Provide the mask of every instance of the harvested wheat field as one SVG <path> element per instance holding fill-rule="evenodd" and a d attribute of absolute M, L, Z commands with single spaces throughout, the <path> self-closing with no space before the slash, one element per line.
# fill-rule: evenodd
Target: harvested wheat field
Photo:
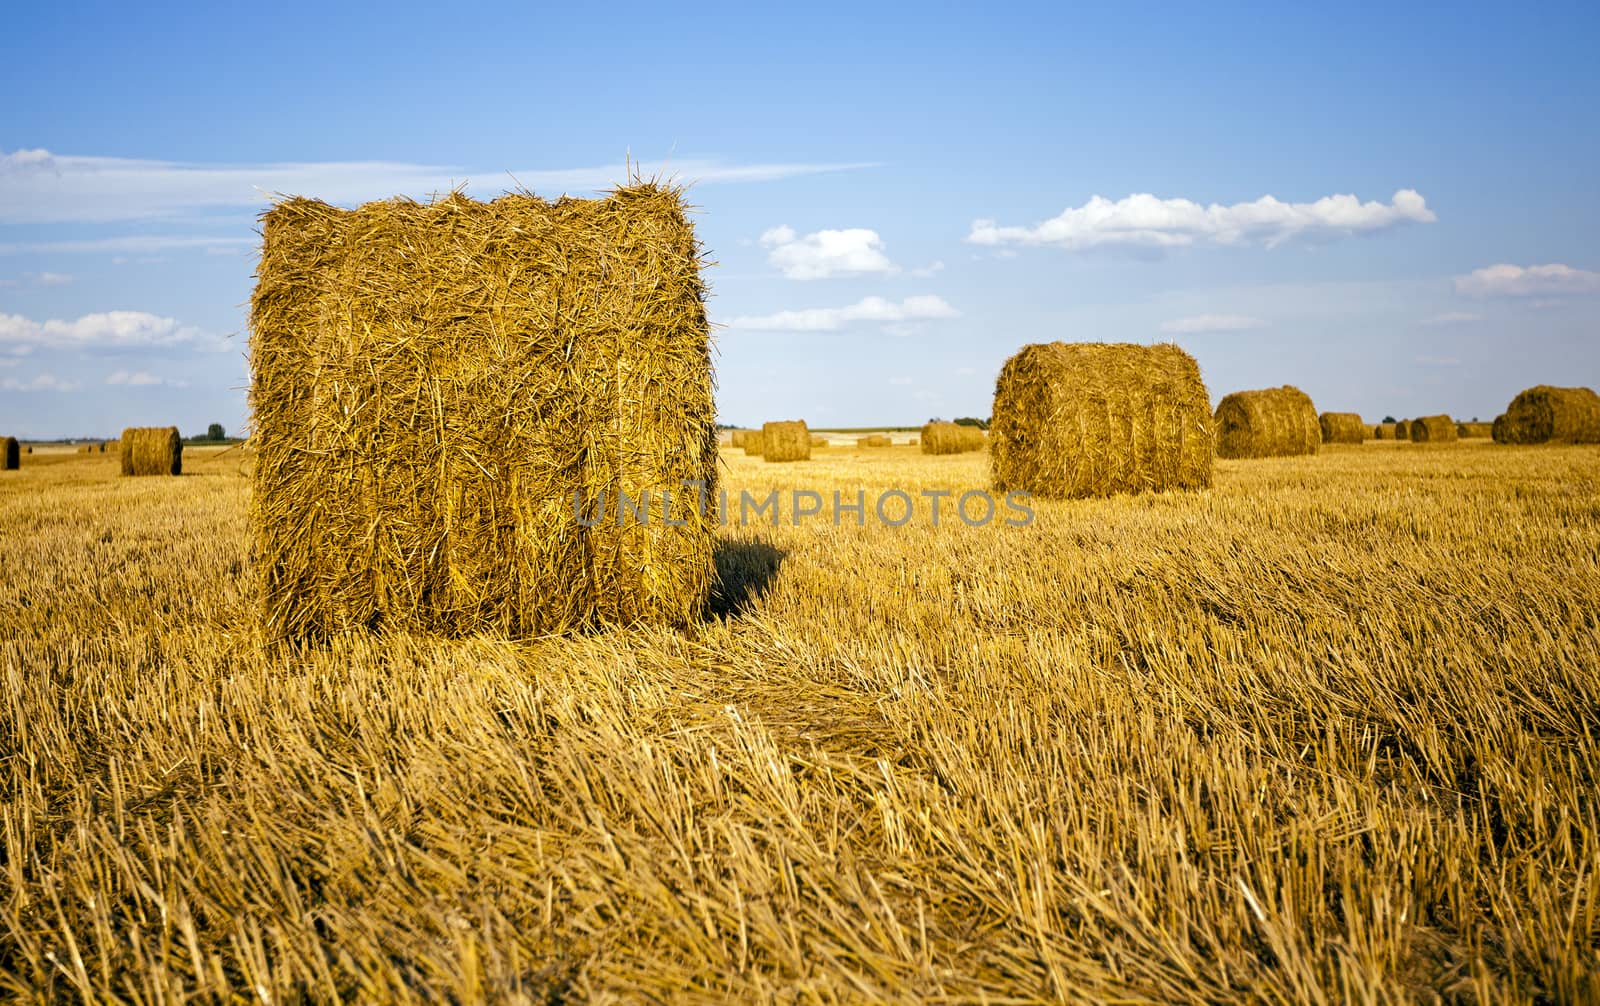
<path fill-rule="evenodd" d="M 27 1001 L 693 1001 L 1582 1002 L 1600 993 L 1600 449 L 1504 446 L 1478 440 L 1415 451 L 1369 449 L 1216 464 L 1210 489 L 1033 504 L 1027 526 L 927 520 L 933 497 L 914 496 L 918 520 L 899 528 L 825 514 L 794 524 L 791 503 L 717 535 L 711 614 L 681 630 L 643 626 L 520 641 L 356 632 L 298 650 L 264 643 L 248 540 L 249 460 L 207 448 L 186 452 L 184 478 L 120 479 L 111 463 L 28 466 L 0 481 L 0 653 L 5 701 L 0 704 L 0 995 Z M 988 486 L 986 455 L 839 451 L 794 468 L 725 452 L 722 483 L 731 496 L 837 486 L 874 504 L 892 488 L 959 494 Z"/>

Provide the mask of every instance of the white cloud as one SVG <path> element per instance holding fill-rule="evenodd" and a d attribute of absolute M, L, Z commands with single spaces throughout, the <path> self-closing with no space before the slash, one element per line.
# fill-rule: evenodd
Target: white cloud
<path fill-rule="evenodd" d="M 871 322 L 892 323 L 916 320 L 953 318 L 959 313 L 939 296 L 924 295 L 906 298 L 898 304 L 877 296 L 867 297 L 853 305 L 837 308 L 819 308 L 784 311 L 762 316 L 740 316 L 727 323 L 729 328 L 777 331 L 833 331 L 852 322 Z"/>
<path fill-rule="evenodd" d="M 1266 321 L 1251 316 L 1203 314 L 1163 322 L 1159 327 L 1162 333 L 1178 334 L 1236 332 L 1262 328 L 1268 325 Z"/>
<path fill-rule="evenodd" d="M 787 163 L 735 164 L 713 159 L 608 165 L 554 170 L 527 170 L 373 161 L 218 164 L 52 154 L 42 149 L 0 153 L 0 223 L 131 220 L 224 209 L 261 209 L 272 193 L 302 194 L 342 205 L 405 194 L 417 197 L 448 191 L 474 178 L 467 191 L 483 197 L 523 186 L 546 195 L 594 191 L 627 181 L 632 170 L 640 175 L 700 184 L 775 181 L 792 177 L 876 166 L 870 163 Z"/>
<path fill-rule="evenodd" d="M 1330 195 L 1309 203 L 1287 203 L 1268 195 L 1249 203 L 1203 206 L 1186 198 L 1162 199 L 1150 194 L 1134 194 L 1115 202 L 1097 195 L 1081 207 L 1067 209 L 1058 216 L 1032 227 L 1001 226 L 992 220 L 975 220 L 967 240 L 978 245 L 1052 245 L 1073 250 L 1112 245 L 1126 245 L 1161 248 L 1184 246 L 1206 241 L 1222 244 L 1260 243 L 1271 247 L 1296 237 L 1327 239 L 1386 229 L 1407 222 L 1433 223 L 1436 217 L 1416 191 L 1404 188 L 1393 195 L 1392 203 L 1362 202 L 1354 195 Z"/>
<path fill-rule="evenodd" d="M 1482 315 L 1470 312 L 1458 312 L 1446 312 L 1423 319 L 1419 324 L 1426 326 L 1444 326 L 1475 323 L 1483 320 Z"/>
<path fill-rule="evenodd" d="M 66 274 L 52 272 L 26 273 L 25 275 L 31 285 L 39 287 L 53 287 L 69 285 L 73 282 L 73 277 Z"/>
<path fill-rule="evenodd" d="M 1577 269 L 1564 264 L 1549 264 L 1524 267 L 1502 263 L 1478 269 L 1464 276 L 1456 277 L 1454 282 L 1457 293 L 1477 297 L 1510 296 L 1541 296 L 1600 293 L 1600 272 Z"/>
<path fill-rule="evenodd" d="M 821 279 L 836 276 L 894 272 L 898 270 L 883 252 L 883 241 L 876 231 L 862 228 L 818 231 L 801 237 L 786 224 L 764 231 L 759 240 L 761 245 L 769 249 L 768 261 L 790 279 L 805 280 Z"/>
<path fill-rule="evenodd" d="M 76 390 L 81 386 L 75 382 L 64 381 L 49 373 L 42 373 L 25 382 L 9 378 L 0 381 L 0 389 L 13 392 L 39 392 L 44 391 L 67 392 Z"/>
<path fill-rule="evenodd" d="M 188 383 L 182 380 L 175 380 L 163 378 L 145 371 L 130 372 L 126 370 L 118 370 L 104 379 L 107 385 L 140 387 L 165 386 L 180 388 L 187 387 Z"/>
<path fill-rule="evenodd" d="M 0 314 L 0 346 L 31 347 L 36 345 L 57 349 L 113 349 L 184 346 L 209 349 L 225 349 L 224 342 L 193 327 L 181 325 L 174 319 L 137 311 L 112 311 L 85 315 L 72 321 L 55 319 L 39 322 L 20 315 Z"/>
<path fill-rule="evenodd" d="M 160 251 L 202 248 L 209 252 L 215 249 L 230 249 L 237 251 L 245 247 L 254 247 L 259 241 L 254 237 L 235 237 L 192 235 L 129 235 L 116 237 L 0 244 L 0 254 L 118 253 L 140 255 Z M 112 261 L 120 265 L 126 258 L 117 258 Z M 160 258 L 148 258 L 143 261 L 165 261 Z"/>

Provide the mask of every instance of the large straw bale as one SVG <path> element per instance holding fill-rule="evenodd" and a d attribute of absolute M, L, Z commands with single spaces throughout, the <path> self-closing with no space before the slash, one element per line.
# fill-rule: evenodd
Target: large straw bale
<path fill-rule="evenodd" d="M 0 470 L 18 470 L 20 466 L 21 447 L 18 440 L 13 436 L 0 437 Z"/>
<path fill-rule="evenodd" d="M 1409 427 L 1410 438 L 1413 442 L 1424 443 L 1439 443 L 1454 442 L 1459 438 L 1455 422 L 1447 415 L 1442 414 L 1418 418 L 1411 421 Z"/>
<path fill-rule="evenodd" d="M 1497 442 L 1522 444 L 1553 442 L 1560 443 L 1600 443 L 1600 395 L 1586 387 L 1565 388 L 1541 385 L 1522 391 L 1513 399 L 1503 416 L 1496 420 L 1494 438 Z"/>
<path fill-rule="evenodd" d="M 681 483 L 698 480 L 715 500 L 716 439 L 710 342 L 699 250 L 678 189 L 639 183 L 594 200 L 509 195 L 485 204 L 455 193 L 426 204 L 400 199 L 344 210 L 301 197 L 282 201 L 263 215 L 263 247 L 251 317 L 254 472 L 250 517 L 268 631 L 276 638 L 314 638 L 355 628 L 528 637 L 599 624 L 688 623 L 701 617 L 709 593 L 716 514 Z M 619 493 L 647 508 L 622 513 Z"/>
<path fill-rule="evenodd" d="M 1364 442 L 1370 429 L 1363 421 L 1359 414 L 1325 412 L 1319 417 L 1320 435 L 1323 443 L 1338 443 L 1359 444 Z"/>
<path fill-rule="evenodd" d="M 923 453 L 933 455 L 954 454 L 982 450 L 987 442 L 983 431 L 977 427 L 949 422 L 931 422 L 923 426 L 920 436 L 920 448 Z"/>
<path fill-rule="evenodd" d="M 1285 385 L 1277 388 L 1235 392 L 1225 397 L 1219 405 L 1214 419 L 1217 432 L 1217 455 L 1224 458 L 1253 458 L 1316 454 L 1323 439 L 1317 413 L 1310 397 L 1298 388 Z"/>
<path fill-rule="evenodd" d="M 167 427 L 129 428 L 123 431 L 120 441 L 120 460 L 121 474 L 126 476 L 181 475 L 182 442 L 177 427 Z"/>
<path fill-rule="evenodd" d="M 767 462 L 783 462 L 809 460 L 811 455 L 811 438 L 806 424 L 803 420 L 767 422 L 762 429 L 763 456 Z"/>
<path fill-rule="evenodd" d="M 997 380 L 988 445 L 994 482 L 1001 491 L 1024 490 L 1046 498 L 1077 498 L 1147 490 L 1196 489 L 1211 485 L 1214 449 L 1208 396 L 1195 360 L 1176 345 L 1154 345 L 1053 342 L 1027 345 L 1006 362 Z M 924 451 L 930 434 L 923 432 Z"/>

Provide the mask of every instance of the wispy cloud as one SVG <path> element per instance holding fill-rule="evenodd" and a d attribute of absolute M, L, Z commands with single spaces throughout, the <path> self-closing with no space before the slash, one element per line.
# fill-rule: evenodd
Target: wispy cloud
<path fill-rule="evenodd" d="M 1454 280 L 1457 293 L 1477 297 L 1509 297 L 1587 294 L 1600 292 L 1600 273 L 1576 268 L 1563 264 L 1532 265 L 1526 267 L 1502 263 L 1478 269 Z"/>
<path fill-rule="evenodd" d="M 1420 321 L 1420 325 L 1433 327 L 1458 325 L 1475 323 L 1483 320 L 1482 315 L 1476 313 L 1455 311 L 1457 312 L 1446 312 L 1428 317 Z"/>
<path fill-rule="evenodd" d="M 120 386 L 143 387 L 166 386 L 179 388 L 188 387 L 188 381 L 163 378 L 145 371 L 136 371 L 118 370 L 104 379 L 107 385 Z"/>
<path fill-rule="evenodd" d="M 118 349 L 179 346 L 219 350 L 225 348 L 224 341 L 195 327 L 182 325 L 175 319 L 137 311 L 112 311 L 85 315 L 73 320 L 52 319 L 40 322 L 20 315 L 0 314 L 0 346 L 31 348 L 35 346 L 57 349 Z"/>
<path fill-rule="evenodd" d="M 77 390 L 80 386 L 77 382 L 65 381 L 50 373 L 40 373 L 30 380 L 24 381 L 8 378 L 0 381 L 0 388 L 6 391 L 26 393 L 37 392 L 68 392 Z"/>
<path fill-rule="evenodd" d="M 1268 195 L 1249 203 L 1204 206 L 1184 198 L 1162 199 L 1150 194 L 1133 194 L 1115 202 L 1100 196 L 1034 226 L 1001 226 L 991 219 L 975 221 L 966 240 L 979 245 L 1047 245 L 1076 250 L 1107 246 L 1179 247 L 1207 241 L 1219 244 L 1257 243 L 1272 247 L 1295 238 L 1324 240 L 1387 229 L 1407 222 L 1430 223 L 1437 219 L 1418 192 L 1405 188 L 1395 193 L 1390 203 L 1362 202 L 1354 195 L 1330 195 L 1309 203 L 1287 203 Z"/>
<path fill-rule="evenodd" d="M 155 252 L 201 248 L 206 250 L 225 249 L 236 251 L 258 244 L 258 238 L 241 236 L 173 235 L 128 235 L 93 239 L 58 240 L 15 243 L 0 243 L 0 254 L 48 254 L 107 253 L 123 255 L 147 255 Z"/>
<path fill-rule="evenodd" d="M 898 303 L 877 296 L 867 297 L 855 304 L 844 307 L 782 311 L 767 315 L 737 317 L 728 322 L 728 328 L 776 331 L 832 331 L 850 323 L 861 322 L 893 323 L 917 320 L 956 318 L 960 313 L 940 297 L 931 295 L 908 297 Z"/>
<path fill-rule="evenodd" d="M 1236 315 L 1203 314 L 1163 322 L 1159 327 L 1160 332 L 1174 334 L 1213 333 L 1237 332 L 1258 329 L 1266 326 L 1267 322 L 1262 319 L 1248 316 Z"/>
<path fill-rule="evenodd" d="M 343 205 L 404 194 L 419 197 L 465 185 L 474 195 L 492 195 L 521 186 L 548 195 L 605 189 L 628 180 L 631 167 L 623 163 L 551 170 L 463 165 L 438 165 L 380 161 L 217 164 L 55 154 L 41 149 L 0 153 L 0 223 L 133 220 L 232 209 L 253 209 L 265 206 L 271 193 L 303 194 Z M 782 162 L 742 164 L 713 159 L 634 163 L 631 169 L 646 177 L 658 176 L 700 184 L 769 182 L 806 175 L 873 167 L 873 162 Z"/>
<path fill-rule="evenodd" d="M 768 229 L 760 237 L 758 242 L 769 250 L 768 260 L 789 279 L 810 280 L 841 276 L 895 272 L 897 268 L 884 253 L 882 239 L 875 230 L 861 228 L 822 230 L 802 236 L 785 224 Z"/>

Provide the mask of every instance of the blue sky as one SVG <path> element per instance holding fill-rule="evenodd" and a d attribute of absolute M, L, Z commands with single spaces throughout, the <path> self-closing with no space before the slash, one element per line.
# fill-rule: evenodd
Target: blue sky
<path fill-rule="evenodd" d="M 625 156 L 691 181 L 718 330 L 719 413 L 729 423 L 804 416 L 816 426 L 919 422 L 933 416 L 988 415 L 998 366 L 1023 343 L 1048 340 L 1177 341 L 1197 357 L 1214 400 L 1233 390 L 1294 382 L 1328 410 L 1491 418 L 1521 388 L 1538 383 L 1600 385 L 1600 200 L 1594 185 L 1600 147 L 1600 14 L 1594 4 L 1409 10 L 1348 5 L 1329 13 L 1264 6 L 947 7 L 808 4 L 770 12 L 738 6 L 561 8 L 376 6 L 360 12 L 289 4 L 251 10 L 120 5 L 38 5 L 10 14 L 0 55 L 0 431 L 33 437 L 113 434 L 125 425 L 176 422 L 185 433 L 247 424 L 245 330 L 263 189 L 350 203 L 467 184 L 489 198 L 517 180 L 543 195 L 588 195 L 620 179 Z"/>

